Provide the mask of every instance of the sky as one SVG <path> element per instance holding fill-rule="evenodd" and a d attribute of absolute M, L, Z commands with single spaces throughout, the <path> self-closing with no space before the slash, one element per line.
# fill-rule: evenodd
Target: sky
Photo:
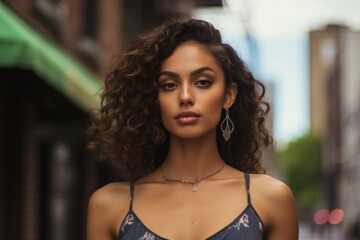
<path fill-rule="evenodd" d="M 351 30 L 360 31 L 360 0 L 235 0 L 223 0 L 224 8 L 200 8 L 195 10 L 193 14 L 194 17 L 210 21 L 222 34 L 224 41 L 232 45 L 253 71 L 258 78 L 271 86 L 272 103 L 274 136 L 279 147 L 284 146 L 290 141 L 306 133 L 310 126 L 309 105 L 308 36 L 310 30 L 320 29 L 330 23 L 347 25 Z M 249 47 L 244 39 L 246 31 L 257 41 L 257 58 L 251 57 Z"/>

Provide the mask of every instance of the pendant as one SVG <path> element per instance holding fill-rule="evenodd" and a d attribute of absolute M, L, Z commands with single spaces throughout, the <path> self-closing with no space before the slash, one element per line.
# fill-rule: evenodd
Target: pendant
<path fill-rule="evenodd" d="M 231 136 L 231 132 L 227 130 L 223 131 L 223 136 L 226 142 L 227 141 L 229 140 Z"/>
<path fill-rule="evenodd" d="M 197 192 L 197 190 L 198 190 L 196 186 L 193 186 L 192 188 L 192 192 Z"/>

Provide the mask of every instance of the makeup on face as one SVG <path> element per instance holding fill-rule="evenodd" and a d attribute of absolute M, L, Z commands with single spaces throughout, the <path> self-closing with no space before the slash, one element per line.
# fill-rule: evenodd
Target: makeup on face
<path fill-rule="evenodd" d="M 204 45 L 194 42 L 188 42 L 179 45 L 169 57 L 163 63 L 161 67 L 158 82 L 159 89 L 158 97 L 163 125 L 170 133 L 180 137 L 194 137 L 199 136 L 215 129 L 220 120 L 221 112 L 225 102 L 225 87 L 224 74 L 220 66 Z"/>

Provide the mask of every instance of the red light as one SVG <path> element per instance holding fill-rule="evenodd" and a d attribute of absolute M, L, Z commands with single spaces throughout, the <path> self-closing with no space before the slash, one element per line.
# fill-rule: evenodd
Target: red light
<path fill-rule="evenodd" d="M 334 225 L 339 224 L 343 221 L 344 217 L 344 211 L 341 209 L 335 209 L 332 211 L 331 212 L 329 216 L 329 223 Z"/>
<path fill-rule="evenodd" d="M 321 225 L 325 224 L 329 219 L 329 214 L 330 214 L 328 210 L 326 209 L 321 209 L 317 211 L 316 212 L 314 216 L 314 221 L 316 224 Z"/>

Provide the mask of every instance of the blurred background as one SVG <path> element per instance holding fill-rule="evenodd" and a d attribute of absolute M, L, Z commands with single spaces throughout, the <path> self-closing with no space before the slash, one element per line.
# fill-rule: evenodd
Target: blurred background
<path fill-rule="evenodd" d="M 274 148 L 266 151 L 263 162 L 269 174 L 287 183 L 294 193 L 299 211 L 300 225 L 300 240 L 340 239 L 360 239 L 360 112 L 360 1 L 356 0 L 172 0 L 15 0 L 1 0 L 0 5 L 0 239 L 47 240 L 60 240 L 85 239 L 86 210 L 88 198 L 94 190 L 112 181 L 122 181 L 120 177 L 108 166 L 98 163 L 93 155 L 86 150 L 86 131 L 91 115 L 91 110 L 99 105 L 99 89 L 115 54 L 121 52 L 137 35 L 154 27 L 166 20 L 176 17 L 194 17 L 210 21 L 221 31 L 224 41 L 231 44 L 258 78 L 266 84 L 272 108 L 270 124 L 276 143 Z"/>

